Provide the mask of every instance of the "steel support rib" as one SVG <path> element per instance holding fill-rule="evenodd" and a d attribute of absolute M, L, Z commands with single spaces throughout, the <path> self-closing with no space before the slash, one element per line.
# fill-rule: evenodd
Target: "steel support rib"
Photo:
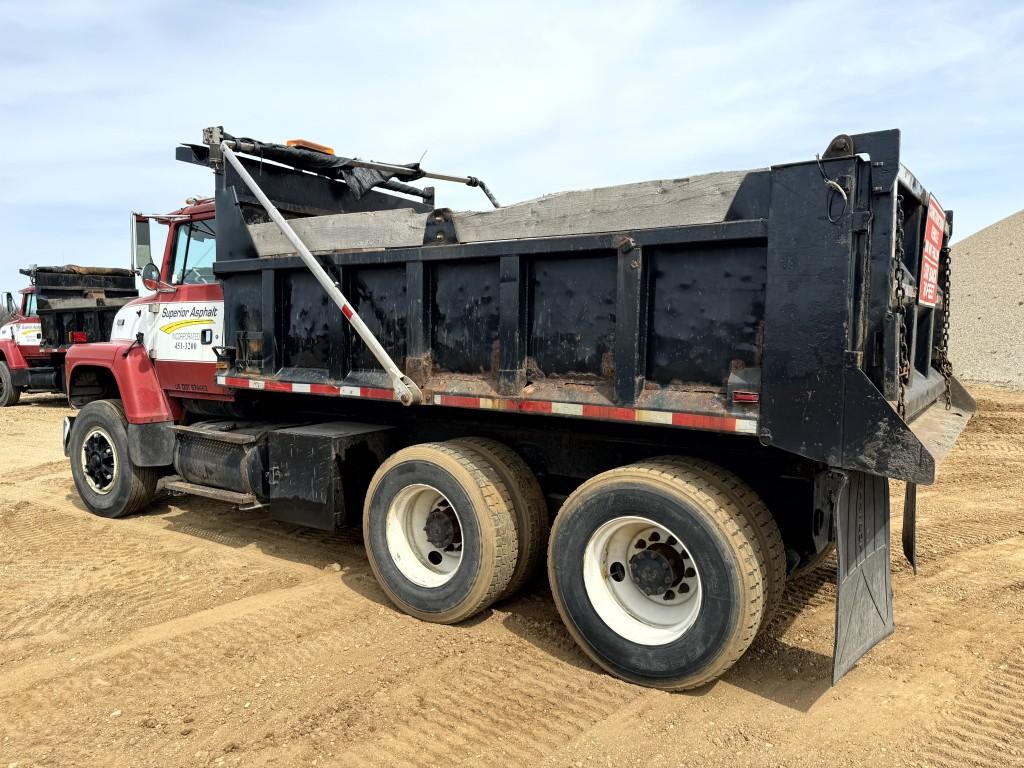
<path fill-rule="evenodd" d="M 230 146 L 234 142 L 222 141 L 220 147 L 223 155 L 244 182 L 288 240 L 295 248 L 298 255 L 345 317 L 391 379 L 392 386 L 399 400 L 405 405 L 422 402 L 422 393 L 416 384 L 401 371 L 376 337 L 363 321 L 337 285 L 247 171 Z"/>

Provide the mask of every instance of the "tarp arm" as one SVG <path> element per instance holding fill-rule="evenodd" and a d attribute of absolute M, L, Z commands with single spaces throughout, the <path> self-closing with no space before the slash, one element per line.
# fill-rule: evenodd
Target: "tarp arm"
<path fill-rule="evenodd" d="M 223 140 L 220 145 L 221 152 L 295 249 L 298 255 L 342 313 L 388 375 L 397 398 L 405 405 L 422 402 L 422 393 L 416 384 L 402 372 L 335 283 L 245 168 L 229 144 L 235 143 Z"/>
<path fill-rule="evenodd" d="M 342 178 L 357 198 L 373 187 L 379 187 L 407 194 L 425 197 L 424 191 L 403 183 L 425 178 L 456 183 L 481 189 L 495 208 L 501 206 L 485 183 L 477 177 L 443 174 L 423 170 L 418 163 L 406 165 L 363 160 L 332 155 L 300 147 L 261 142 L 250 138 L 235 137 L 227 134 L 219 127 L 204 128 L 204 143 L 211 147 L 226 144 L 234 151 L 272 161 L 333 178 Z"/>
<path fill-rule="evenodd" d="M 472 187 L 479 187 L 484 193 L 495 208 L 499 208 L 500 204 L 483 181 L 473 176 L 457 176 L 424 171 L 420 169 L 420 178 L 428 178 L 462 184 Z M 409 168 L 405 166 L 355 159 L 351 159 L 347 162 L 353 166 L 398 175 L 409 172 Z"/>

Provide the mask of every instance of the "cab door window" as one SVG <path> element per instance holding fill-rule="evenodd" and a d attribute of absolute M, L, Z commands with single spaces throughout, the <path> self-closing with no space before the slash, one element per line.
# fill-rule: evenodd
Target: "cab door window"
<path fill-rule="evenodd" d="M 37 315 L 37 298 L 35 293 L 25 294 L 24 309 L 23 315 L 26 317 L 31 317 Z"/>
<path fill-rule="evenodd" d="M 176 229 L 171 280 L 172 284 L 207 284 L 217 281 L 212 270 L 216 259 L 216 235 L 214 218 L 180 224 Z"/>

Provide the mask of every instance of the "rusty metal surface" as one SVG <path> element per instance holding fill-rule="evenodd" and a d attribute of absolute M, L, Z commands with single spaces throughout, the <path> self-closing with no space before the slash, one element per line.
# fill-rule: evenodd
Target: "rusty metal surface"
<path fill-rule="evenodd" d="M 976 411 L 974 400 L 958 381 L 953 379 L 951 383 L 953 402 L 951 409 L 946 410 L 945 405 L 941 400 L 935 403 L 914 420 L 910 425 L 911 430 L 933 458 L 936 468 L 942 462 L 969 421 Z"/>

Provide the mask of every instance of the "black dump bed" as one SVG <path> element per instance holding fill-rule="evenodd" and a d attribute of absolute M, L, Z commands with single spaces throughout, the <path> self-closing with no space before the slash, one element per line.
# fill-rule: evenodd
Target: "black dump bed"
<path fill-rule="evenodd" d="M 64 266 L 34 267 L 20 271 L 31 278 L 36 290 L 38 314 L 40 318 L 43 348 L 55 351 L 63 350 L 72 343 L 106 341 L 110 339 L 114 318 L 118 310 L 138 295 L 133 271 L 124 269 L 68 265 Z"/>
<path fill-rule="evenodd" d="M 397 363 L 424 391 L 423 406 L 518 411 L 526 418 L 589 418 L 731 432 L 831 466 L 926 483 L 973 411 L 973 402 L 944 364 L 951 216 L 900 162 L 899 131 L 836 137 L 821 158 L 773 167 L 562 193 L 486 212 L 454 213 L 430 203 L 376 190 L 357 195 L 343 180 L 244 158 L 245 163 Z M 215 271 L 225 286 L 228 387 L 387 398 L 388 379 L 237 174 L 204 145 L 180 147 L 178 158 L 213 166 L 217 174 L 218 260 Z"/>

